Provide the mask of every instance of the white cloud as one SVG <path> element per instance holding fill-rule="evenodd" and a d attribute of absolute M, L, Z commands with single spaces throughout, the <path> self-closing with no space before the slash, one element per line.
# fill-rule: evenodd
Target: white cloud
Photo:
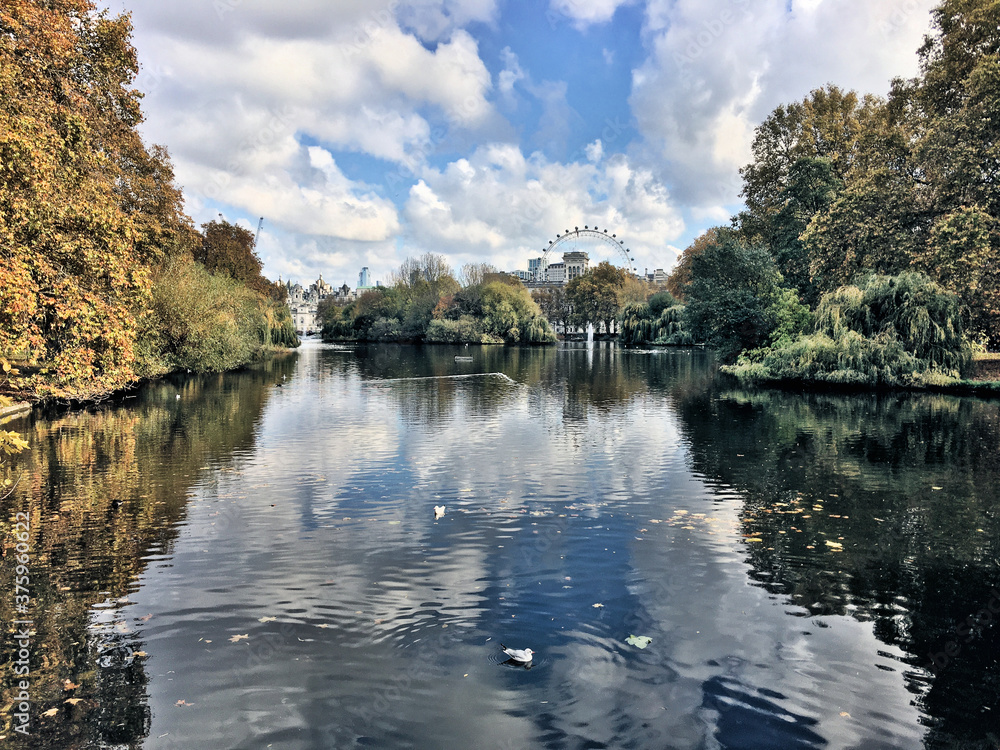
<path fill-rule="evenodd" d="M 506 269 L 526 268 L 528 259 L 540 255 L 547 241 L 570 226 L 596 225 L 607 227 L 625 239 L 640 265 L 663 267 L 673 261 L 674 254 L 666 245 L 682 233 L 684 225 L 666 189 L 648 169 L 637 168 L 622 154 L 611 156 L 602 166 L 594 163 L 553 163 L 536 153 L 528 159 L 512 145 L 492 144 L 477 149 L 470 157 L 454 161 L 441 171 L 426 169 L 420 182 L 412 188 L 404 211 L 414 248 L 448 253 L 456 264 L 487 259 Z"/>
<path fill-rule="evenodd" d="M 618 7 L 631 3 L 632 0 L 551 0 L 551 13 L 567 17 L 572 19 L 582 26 L 606 22 L 612 18 Z"/>
<path fill-rule="evenodd" d="M 722 206 L 737 204 L 741 186 L 737 169 L 749 161 L 753 129 L 780 103 L 802 100 L 810 91 L 829 83 L 864 93 L 887 93 L 891 77 L 917 73 L 916 51 L 929 23 L 928 11 L 936 0 L 901 0 L 877 4 L 861 0 L 794 0 L 790 11 L 785 0 L 766 0 L 751 4 L 743 0 L 649 0 L 645 28 L 649 57 L 633 74 L 632 108 L 645 141 L 641 154 L 655 164 L 679 200 L 704 214 L 717 215 Z"/>
<path fill-rule="evenodd" d="M 494 23 L 497 15 L 497 5 L 495 0 L 410 0 L 398 4 L 397 16 L 407 29 L 411 29 L 424 41 L 436 41 L 447 38 L 456 29 L 461 29 L 473 22 Z"/>
<path fill-rule="evenodd" d="M 597 139 L 592 143 L 588 144 L 585 148 L 585 153 L 588 160 L 593 163 L 596 163 L 600 161 L 603 155 L 603 145 L 601 140 Z"/>
<path fill-rule="evenodd" d="M 503 95 L 511 95 L 517 82 L 525 78 L 525 74 L 519 63 L 517 55 L 513 53 L 510 47 L 505 47 L 501 52 L 501 58 L 504 63 L 504 69 L 498 74 L 498 88 Z"/>

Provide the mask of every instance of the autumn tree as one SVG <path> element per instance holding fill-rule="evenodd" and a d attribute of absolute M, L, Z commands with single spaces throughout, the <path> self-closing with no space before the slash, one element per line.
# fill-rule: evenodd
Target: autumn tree
<path fill-rule="evenodd" d="M 165 150 L 145 150 L 136 128 L 141 121 L 140 94 L 131 86 L 138 68 L 128 16 L 111 17 L 87 0 L 64 0 L 42 3 L 25 0 L 8 0 L 0 6 L 0 217 L 0 353 L 38 365 L 51 394 L 80 395 L 83 381 L 94 391 L 120 387 L 134 378 L 135 348 L 141 317 L 150 300 L 150 265 L 168 251 L 164 244 L 189 244 L 193 232 L 183 212 Z"/>

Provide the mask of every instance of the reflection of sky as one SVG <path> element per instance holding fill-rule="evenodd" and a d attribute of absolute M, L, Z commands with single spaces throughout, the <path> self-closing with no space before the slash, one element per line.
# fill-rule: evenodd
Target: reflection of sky
<path fill-rule="evenodd" d="M 365 382 L 351 363 L 351 354 L 305 347 L 294 375 L 267 403 L 253 451 L 232 467 L 207 474 L 196 491 L 172 556 L 152 563 L 135 598 L 138 615 L 153 614 L 144 628 L 153 715 L 149 746 L 243 746 L 329 747 L 347 745 L 363 734 L 382 746 L 446 747 L 465 737 L 469 747 L 593 746 L 758 747 L 865 747 L 881 730 L 893 748 L 916 744 L 921 733 L 899 667 L 865 625 L 846 618 L 805 619 L 782 600 L 751 584 L 735 522 L 740 496 L 690 473 L 688 452 L 666 391 L 636 387 L 618 404 L 566 403 L 568 390 L 552 382 L 500 384 L 481 379 Z M 499 641 L 540 652 L 531 671 L 495 664 Z M 687 529 L 663 522 L 679 509 L 718 520 Z M 630 633 L 653 637 L 643 652 L 622 643 Z M 435 521 L 432 508 L 443 503 L 446 517 Z"/>

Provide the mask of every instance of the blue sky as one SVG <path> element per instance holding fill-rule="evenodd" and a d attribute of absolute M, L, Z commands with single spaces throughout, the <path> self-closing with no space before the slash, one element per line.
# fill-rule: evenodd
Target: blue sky
<path fill-rule="evenodd" d="M 317 277 L 354 286 L 362 265 L 382 280 L 406 257 L 432 251 L 445 255 L 457 271 L 467 262 L 489 262 L 504 270 L 521 268 L 566 227 L 598 224 L 625 238 L 639 268 L 671 268 L 679 252 L 707 227 L 726 222 L 740 207 L 739 167 L 748 162 L 754 127 L 779 104 L 801 99 L 825 83 L 884 96 L 892 77 L 917 74 L 916 48 L 930 28 L 931 0 L 551 0 L 289 0 L 280 4 L 263 0 L 113 0 L 110 10 L 131 12 L 142 70 L 137 84 L 145 94 L 143 135 L 169 148 L 191 217 L 200 224 L 221 214 L 252 229 L 265 219 L 258 249 L 267 275 L 309 283 Z"/>

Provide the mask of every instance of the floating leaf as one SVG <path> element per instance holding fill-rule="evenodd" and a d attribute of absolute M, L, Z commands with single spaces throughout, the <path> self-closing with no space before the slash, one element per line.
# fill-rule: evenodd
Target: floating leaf
<path fill-rule="evenodd" d="M 82 701 L 82 699 L 80 698 L 69 698 L 64 701 L 64 703 L 67 703 L 74 706 L 78 703 Z"/>
<path fill-rule="evenodd" d="M 275 621 L 277 618 L 274 616 L 265 616 L 258 619 L 259 622 L 264 623 Z"/>
<path fill-rule="evenodd" d="M 605 604 L 601 603 L 596 603 L 591 606 L 594 608 L 603 608 Z"/>
<path fill-rule="evenodd" d="M 229 641 L 234 643 L 244 639 L 248 639 L 248 634 L 238 635 L 238 634 L 232 636 Z"/>
<path fill-rule="evenodd" d="M 50 717 L 55 716 L 58 712 L 58 708 L 52 708 L 42 713 L 42 716 Z"/>
<path fill-rule="evenodd" d="M 631 635 L 626 639 L 626 643 L 641 649 L 645 648 L 650 644 L 652 639 L 647 636 L 639 636 Z"/>

